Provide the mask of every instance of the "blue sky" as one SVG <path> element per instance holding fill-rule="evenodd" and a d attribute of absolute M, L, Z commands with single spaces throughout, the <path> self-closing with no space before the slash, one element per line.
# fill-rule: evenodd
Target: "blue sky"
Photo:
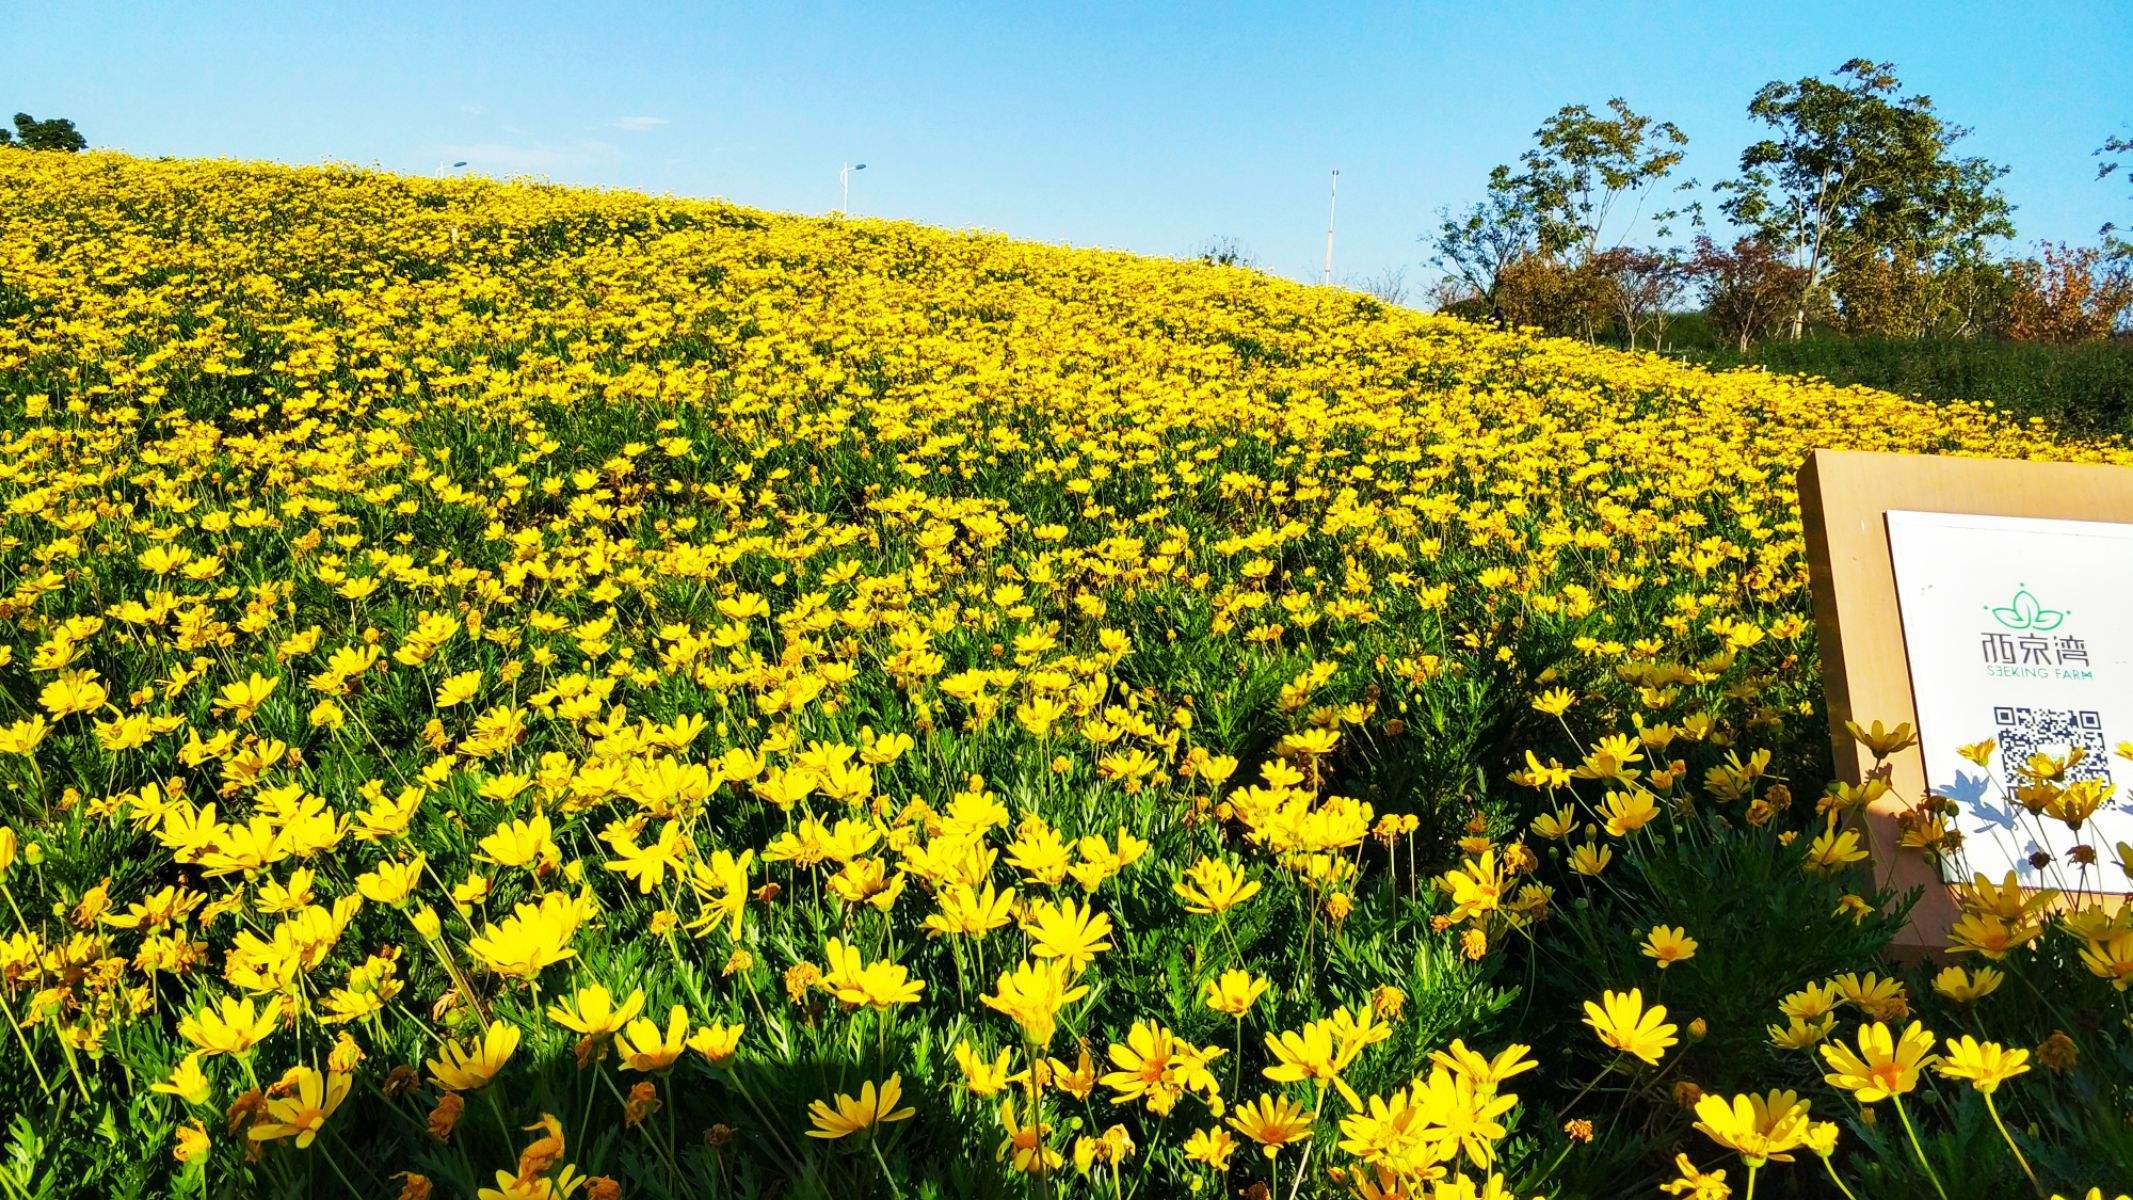
<path fill-rule="evenodd" d="M 2003 3 L 1409 4 L 1214 6 L 1000 6 L 446 3 L 46 5 L 18 0 L 0 48 L 0 108 L 74 117 L 94 143 L 145 153 L 361 163 L 420 173 L 463 159 L 475 170 L 730 199 L 772 209 L 821 213 L 836 206 L 839 164 L 858 160 L 853 210 L 1052 241 L 1182 255 L 1215 234 L 1236 236 L 1269 271 L 1316 279 L 1323 245 L 1329 168 L 1342 170 L 1336 275 L 1350 277 L 1403 266 L 1415 282 L 1431 274 L 1419 239 L 1437 208 L 1474 200 L 1490 165 L 1512 159 L 1559 104 L 1625 97 L 1635 108 L 1676 121 L 1692 138 L 1685 172 L 1707 182 L 1726 175 L 1753 134 L 1743 106 L 1762 82 L 1826 71 L 1853 55 L 1894 60 L 1907 83 L 1975 133 L 1967 148 L 2011 167 L 2006 183 L 2024 239 L 2090 240 L 2106 219 L 2133 225 L 2133 197 L 2124 181 L 2097 182 L 2091 151 L 2111 132 L 2133 132 L 2133 10 L 2120 3 L 2052 5 L 2049 15 Z"/>

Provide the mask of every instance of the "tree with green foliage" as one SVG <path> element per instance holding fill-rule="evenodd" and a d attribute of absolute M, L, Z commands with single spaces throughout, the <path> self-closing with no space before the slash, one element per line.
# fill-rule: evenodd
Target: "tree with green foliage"
<path fill-rule="evenodd" d="M 1763 242 L 1787 248 L 1804 273 L 1792 315 L 1792 336 L 1799 337 L 1817 297 L 1829 288 L 1833 277 L 1874 257 L 1900 257 L 1909 262 L 1944 264 L 1977 257 L 1989 237 L 2013 235 L 2008 202 L 1994 185 L 2007 170 L 1980 157 L 1960 157 L 1953 148 L 1970 131 L 1942 120 L 1928 97 L 1904 95 L 1893 65 L 1861 58 L 1845 62 L 1831 77 L 1769 82 L 1752 99 L 1748 112 L 1776 133 L 1742 151 L 1740 177 L 1720 183 L 1723 211 Z"/>
<path fill-rule="evenodd" d="M 1491 172 L 1484 199 L 1465 211 L 1443 210 L 1433 241 L 1436 263 L 1486 305 L 1489 314 L 1515 325 L 1534 325 L 1591 338 L 1614 302 L 1611 278 L 1592 269 L 1599 256 L 1619 248 L 1639 222 L 1652 193 L 1680 163 L 1687 138 L 1674 124 L 1634 112 L 1622 98 L 1613 98 L 1600 112 L 1581 104 L 1563 106 L 1536 129 L 1533 144 L 1514 166 L 1501 164 Z M 1651 213 L 1661 237 L 1668 236 L 1667 222 L 1689 209 Z"/>
<path fill-rule="evenodd" d="M 1517 197 L 1535 219 L 1541 249 L 1581 267 L 1601 251 L 1611 220 L 1630 207 L 1612 246 L 1617 246 L 1638 221 L 1651 194 L 1681 162 L 1688 138 L 1675 124 L 1637 113 L 1620 97 L 1610 99 L 1602 113 L 1582 104 L 1564 105 L 1534 132 L 1535 145 L 1521 155 L 1519 171 L 1502 165 L 1491 174 L 1491 191 L 1502 189 Z M 1666 225 L 1678 212 L 1653 213 L 1661 238 L 1668 236 Z"/>
<path fill-rule="evenodd" d="M 2123 178 L 2133 178 L 2133 135 L 2108 137 L 2093 155 L 2103 160 L 2099 165 L 2097 179 L 2106 179 L 2124 167 L 2129 168 Z M 2115 222 L 2107 222 L 2099 231 L 2107 252 L 2115 258 L 2133 259 L 2133 242 L 2119 236 L 2119 225 Z"/>
<path fill-rule="evenodd" d="M 1537 251 L 1539 243 L 1538 221 L 1519 196 L 1493 179 L 1486 198 L 1464 211 L 1440 210 L 1438 231 L 1429 239 L 1435 248 L 1432 262 L 1483 302 L 1490 314 L 1498 314 L 1498 296 L 1505 273 L 1515 263 Z"/>
<path fill-rule="evenodd" d="M 86 148 L 86 140 L 70 119 L 58 118 L 39 120 L 26 113 L 17 112 L 13 118 L 13 131 L 0 127 L 0 146 L 9 146 L 36 151 L 78 152 Z"/>

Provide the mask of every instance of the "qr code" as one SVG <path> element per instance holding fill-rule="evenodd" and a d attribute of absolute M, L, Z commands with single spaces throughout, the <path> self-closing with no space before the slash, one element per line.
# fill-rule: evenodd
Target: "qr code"
<path fill-rule="evenodd" d="M 2109 759 L 2099 713 L 2093 710 L 2068 710 L 2012 706 L 1994 706 L 1993 715 L 2003 762 L 2013 766 L 2026 762 L 2031 755 L 2041 753 L 2057 758 L 2066 755 L 2071 747 L 2080 747 L 2085 753 L 2081 761 L 2067 772 L 2068 781 L 2091 779 L 2110 782 Z"/>

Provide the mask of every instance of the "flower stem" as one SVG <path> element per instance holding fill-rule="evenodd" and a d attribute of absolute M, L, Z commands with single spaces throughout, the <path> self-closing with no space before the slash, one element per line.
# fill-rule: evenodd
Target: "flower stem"
<path fill-rule="evenodd" d="M 1899 1095 L 1890 1095 L 1917 1157 L 1942 1200 L 1948 1200 L 1948 1195 L 1926 1155 Z"/>
<path fill-rule="evenodd" d="M 873 1135 L 876 1131 L 870 1132 L 869 1143 L 876 1161 L 882 1173 L 883 1180 L 889 1184 L 892 1195 L 900 1200 L 901 1192 L 894 1175 L 885 1160 L 879 1148 L 878 1136 Z"/>
<path fill-rule="evenodd" d="M 1832 1160 L 1829 1156 L 1819 1156 L 1824 1163 L 1825 1169 L 1832 1181 L 1848 1200 L 1857 1200 L 1856 1196 L 1835 1172 Z"/>
<path fill-rule="evenodd" d="M 1983 1095 L 1987 1109 L 2018 1163 L 2022 1168 L 2029 1179 L 2033 1188 L 2040 1197 L 2044 1195 L 2044 1191 L 2033 1169 L 2020 1150 L 2003 1120 L 1998 1112 L 1991 1091 L 1984 1091 Z"/>

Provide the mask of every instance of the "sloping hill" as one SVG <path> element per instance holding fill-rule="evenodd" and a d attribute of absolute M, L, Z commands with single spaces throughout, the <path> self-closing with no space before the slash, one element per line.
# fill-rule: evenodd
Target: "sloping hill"
<path fill-rule="evenodd" d="M 1780 996 L 1823 973 L 1869 966 L 1886 922 L 1830 915 L 1858 878 L 1802 876 L 1825 759 L 1792 474 L 1810 446 L 2133 461 L 2119 446 L 2068 442 L 1985 411 L 1535 340 L 1241 271 L 872 221 L 832 222 L 614 192 L 235 164 L 0 153 L 0 764 L 8 822 L 42 857 L 6 876 L 27 919 L 0 955 L 15 1021 L 0 1107 L 51 1112 L 41 1167 L 93 1190 L 203 1171 L 218 1188 L 383 1190 L 402 1169 L 462 1190 L 513 1164 L 547 1112 L 566 1139 L 529 1179 L 566 1160 L 642 1194 L 1020 1189 L 1005 1177 L 1102 1134 L 1061 1179 L 1107 1194 L 1118 1171 L 1171 1195 L 1214 1169 L 1287 1188 L 1304 1150 L 1228 1156 L 1217 1135 L 1281 1142 L 1282 1113 L 1237 1106 L 1299 1077 L 1261 1036 L 1335 1018 L 1344 1085 L 1406 1105 L 1409 1080 L 1454 1089 L 1418 1128 L 1444 1129 L 1477 1100 L 1470 1064 L 1430 1064 L 1447 1039 L 1543 1046 L 1511 1130 L 1471 1135 L 1465 1169 L 1575 1196 L 1642 1181 L 1690 1133 L 1666 1088 L 1799 1080 L 1801 1057 L 1765 1041 Z M 1712 1019 L 1680 1076 L 1636 1072 L 1596 1142 L 1563 1140 L 1608 1052 L 1575 1019 L 1574 999 L 1649 973 L 1626 924 L 1602 952 L 1589 930 L 1621 921 L 1690 923 L 1710 971 L 1668 976 L 1675 1011 Z M 1289 1089 L 1322 1111 L 1306 1190 L 1334 1187 L 1317 1168 L 1455 1170 L 1459 1137 L 1400 1140 L 1397 1155 L 1347 1147 L 1340 1091 Z M 898 1075 L 916 1116 L 852 1138 L 808 1139 L 808 1105 Z M 295 1069 L 248 1135 L 226 1133 L 230 1102 Z M 148 1092 L 196 1048 L 200 1100 Z M 615 1041 L 603 1004 L 639 992 L 646 1024 Z M 196 1115 L 209 1165 L 176 1167 L 165 1151 Z M 1582 860 L 1524 829 L 1561 805 Z M 1428 886 L 1463 854 L 1488 903 Z M 1231 970 L 1271 984 L 1240 1019 L 1202 1003 L 1247 988 Z M 488 1030 L 488 1056 L 396 1075 Z M 1579 901 L 1580 938 L 1555 934 L 1554 888 Z M 1037 1051 L 1057 1074 L 997 1091 Z M 283 1141 L 342 1103 L 307 1150 Z M 90 1132 L 109 1108 L 123 1155 Z"/>

